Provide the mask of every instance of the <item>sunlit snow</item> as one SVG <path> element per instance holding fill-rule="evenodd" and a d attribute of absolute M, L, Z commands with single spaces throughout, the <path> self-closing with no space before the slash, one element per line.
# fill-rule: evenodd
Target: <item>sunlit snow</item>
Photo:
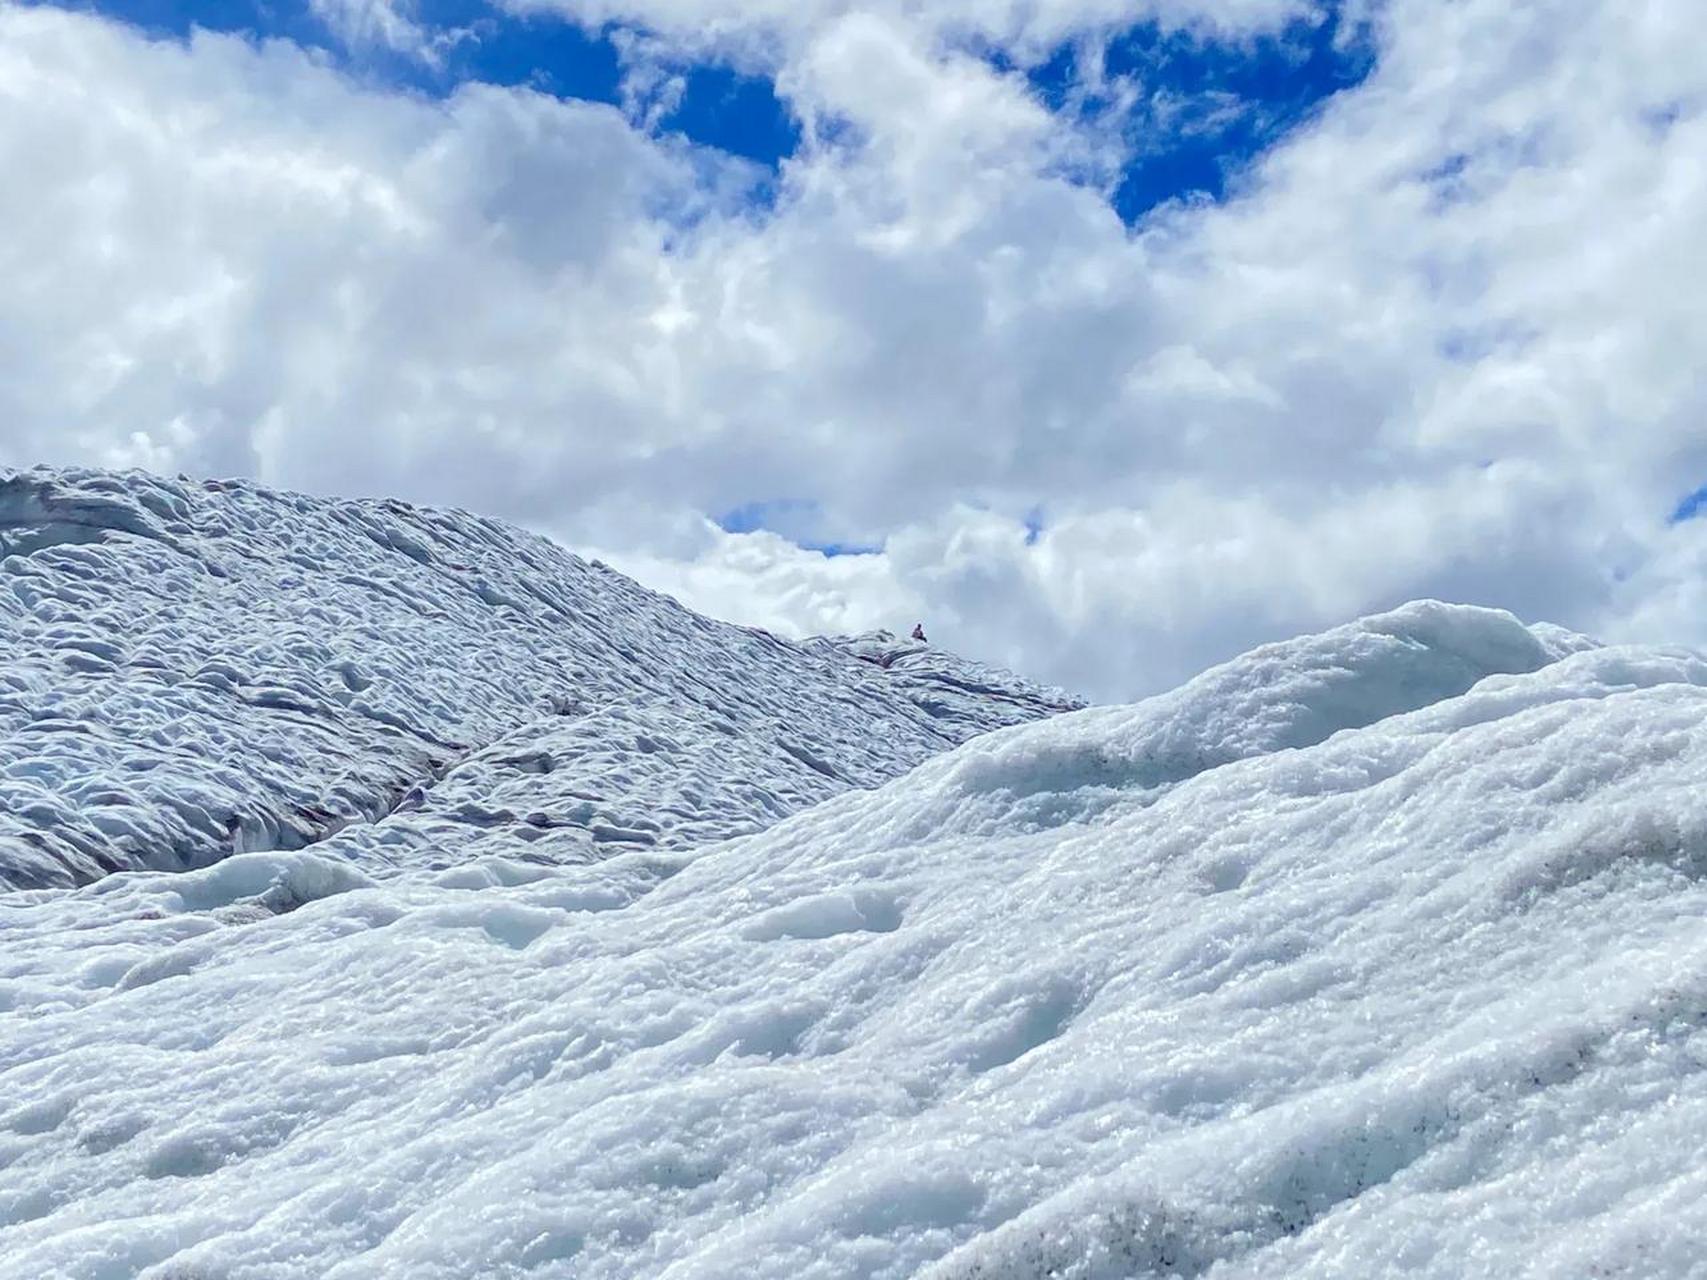
<path fill-rule="evenodd" d="M 1691 651 L 1608 647 L 1498 612 L 1427 602 L 1249 653 L 1161 697 L 937 741 L 1059 707 L 1061 696 L 900 644 L 792 646 L 710 623 L 526 536 L 467 517 L 86 475 L 9 481 L 7 800 L 6 856 L 86 876 L 85 844 L 141 871 L 0 895 L 0 1275 L 200 1280 L 272 1277 L 972 1277 L 1701 1275 L 1707 1263 L 1707 661 Z M 306 794 L 348 796 L 330 839 L 300 816 Z M 233 854 L 227 814 L 275 848 Z M 601 814 L 553 825 L 584 787 Z M 87 494 L 89 520 L 39 509 Z M 693 790 L 698 819 L 660 819 Z M 598 841 L 599 822 L 653 838 Z M 202 650 L 225 681 L 185 672 Z M 408 784 L 416 804 L 371 805 Z"/>

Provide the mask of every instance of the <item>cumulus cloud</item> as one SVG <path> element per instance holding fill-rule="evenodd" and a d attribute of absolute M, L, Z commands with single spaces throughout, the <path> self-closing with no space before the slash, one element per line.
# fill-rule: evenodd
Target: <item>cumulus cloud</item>
<path fill-rule="evenodd" d="M 897 579 L 892 558 L 886 555 L 833 555 L 800 546 L 773 532 L 728 533 L 710 521 L 699 521 L 691 547 L 676 546 L 671 553 L 629 547 L 611 551 L 582 544 L 583 551 L 701 612 L 735 618 L 797 640 L 814 634 L 837 634 L 882 627 L 904 632 L 925 615 L 927 600 Z"/>
<path fill-rule="evenodd" d="M 1707 479 L 1706 389 L 1694 364 L 1706 341 L 1707 75 L 1692 52 L 1699 15 L 1689 3 L 1394 1 L 1368 10 L 1376 70 L 1253 163 L 1224 202 L 1166 205 L 1130 229 L 1113 213 L 1105 181 L 1131 140 L 1042 102 L 1023 75 L 979 54 L 997 44 L 1021 61 L 1062 40 L 1099 40 L 1134 11 L 1111 1 L 737 4 L 730 0 L 573 0 L 555 7 L 582 22 L 642 22 L 659 65 L 714 42 L 768 73 L 805 128 L 767 203 L 748 198 L 762 176 L 745 162 L 655 134 L 643 118 L 521 90 L 466 84 L 442 102 L 355 84 L 295 45 L 202 35 L 178 44 L 51 8 L 0 7 L 0 166 L 19 179 L 0 185 L 1 461 L 78 460 L 250 475 L 297 487 L 453 502 L 545 527 L 707 610 L 789 632 L 926 621 L 935 639 L 1110 698 L 1154 688 L 1254 642 L 1428 593 L 1503 605 L 1613 635 L 1707 640 L 1699 522 L 1668 522 L 1680 499 Z M 1165 0 L 1141 12 L 1235 42 L 1318 10 L 1282 0 Z M 883 545 L 875 556 L 827 557 L 768 533 L 726 534 L 706 518 L 757 501 L 812 512 L 812 540 Z"/>

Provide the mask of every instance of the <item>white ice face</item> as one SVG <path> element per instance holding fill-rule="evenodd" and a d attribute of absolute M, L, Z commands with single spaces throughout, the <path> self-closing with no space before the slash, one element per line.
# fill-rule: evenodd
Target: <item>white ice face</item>
<path fill-rule="evenodd" d="M 399 503 L 328 502 L 237 483 L 206 485 L 100 473 L 32 471 L 0 478 L 0 888 L 72 885 L 117 869 L 200 867 L 236 852 L 299 848 L 339 833 L 338 854 L 372 868 L 465 863 L 475 851 L 559 864 L 631 847 L 684 848 L 757 829 L 849 787 L 876 785 L 970 735 L 1080 704 L 1062 694 L 974 664 L 909 652 L 880 636 L 798 646 L 701 617 L 539 537 L 464 513 L 418 510 Z"/>
<path fill-rule="evenodd" d="M 405 552 L 386 584 L 441 609 L 406 642 L 360 649 L 351 628 L 391 592 L 353 584 L 299 620 L 261 569 L 183 589 L 245 640 L 254 671 L 311 637 L 332 663 L 370 658 L 366 701 L 450 742 L 492 735 L 406 812 L 294 850 L 239 853 L 190 871 L 114 874 L 79 890 L 14 890 L 0 903 L 0 1275 L 8 1277 L 929 1277 L 933 1280 L 1300 1275 L 1699 1275 L 1707 1242 L 1707 661 L 1690 652 L 1606 647 L 1485 610 L 1425 603 L 1248 654 L 1154 700 L 1011 726 L 933 756 L 920 727 L 914 770 L 864 791 L 900 753 L 880 731 L 1045 710 L 1049 695 L 877 638 L 801 650 L 729 633 L 531 541 L 470 519 L 389 512 L 386 526 L 419 538 L 441 518 L 491 541 L 479 568 L 432 570 Z M 467 816 L 574 804 L 554 761 L 599 754 L 600 802 L 640 814 L 689 788 L 670 762 L 716 780 L 703 820 L 659 821 L 654 840 L 601 840 L 586 817 L 573 865 L 523 861 L 532 844 Z M 78 687 L 89 732 L 121 766 L 142 747 L 99 721 L 93 679 L 150 706 L 130 646 L 167 626 L 163 600 L 151 629 L 107 626 L 110 671 L 65 658 L 15 658 L 17 700 Z M 289 814 L 299 765 L 206 729 L 247 762 L 231 793 Z M 118 534 L 4 561 L 9 583 L 54 579 L 87 556 L 143 554 Z M 287 559 L 284 499 L 252 491 L 231 501 Z M 472 583 L 520 599 L 517 582 L 561 583 L 549 622 L 523 625 L 533 606 L 487 604 Z M 530 698 L 598 688 L 596 708 L 528 721 Z M 244 633 L 216 594 L 242 581 L 265 623 Z M 75 625 L 54 610 L 13 613 L 9 628 L 37 639 Z M 146 580 L 89 576 L 91 600 L 142 601 Z M 102 805 L 50 778 L 37 784 L 75 818 Z M 375 739 L 356 736 L 326 777 L 370 766 Z M 179 774 L 130 806 L 163 824 Z M 721 841 L 712 810 L 736 798 L 748 836 Z M 200 696 L 166 724 L 198 725 L 222 704 Z M 404 817 L 413 824 L 390 862 L 376 833 Z M 773 823 L 759 791 L 802 810 Z M 311 715 L 247 701 L 242 715 Z M 228 568 L 250 534 L 219 542 Z M 523 551 L 539 564 L 498 576 Z"/>

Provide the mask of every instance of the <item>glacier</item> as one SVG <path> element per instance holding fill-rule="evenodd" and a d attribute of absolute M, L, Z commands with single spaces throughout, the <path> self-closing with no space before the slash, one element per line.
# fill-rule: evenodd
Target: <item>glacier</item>
<path fill-rule="evenodd" d="M 795 644 L 704 618 L 536 535 L 460 512 L 309 498 L 238 481 L 194 483 L 144 475 L 38 469 L 0 475 L 0 888 L 70 887 L 122 869 L 192 869 L 238 853 L 337 843 L 339 855 L 382 870 L 467 858 L 472 847 L 533 861 L 576 862 L 630 847 L 679 848 L 749 832 L 849 787 L 872 786 L 977 733 L 1081 705 L 1064 693 L 883 635 Z"/>
<path fill-rule="evenodd" d="M 7 481 L 6 850 L 17 886 L 0 895 L 0 1276 L 201 1280 L 273 1277 L 921 1277 L 936 1280 L 1163 1276 L 1707 1276 L 1707 657 L 1683 648 L 1609 646 L 1493 610 L 1427 601 L 1260 648 L 1134 706 L 1075 708 L 1067 695 L 884 636 L 790 643 L 704 620 L 528 536 L 472 517 L 94 473 L 23 473 Z"/>

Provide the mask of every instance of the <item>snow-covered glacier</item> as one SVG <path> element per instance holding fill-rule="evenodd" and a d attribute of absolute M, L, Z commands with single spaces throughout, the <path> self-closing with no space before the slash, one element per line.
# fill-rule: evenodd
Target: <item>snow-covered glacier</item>
<path fill-rule="evenodd" d="M 541 538 L 487 519 L 389 502 L 331 502 L 235 482 L 170 481 L 139 474 L 38 470 L 0 474 L 0 887 L 71 885 L 120 869 L 201 867 L 236 852 L 335 844 L 338 855 L 377 868 L 466 860 L 476 847 L 537 861 L 578 861 L 627 847 L 682 847 L 755 830 L 849 787 L 871 786 L 976 733 L 1079 705 L 1063 693 L 881 635 L 798 645 L 703 618 Z"/>
<path fill-rule="evenodd" d="M 152 734 L 234 743 L 268 687 L 333 705 L 394 714 L 402 763 L 342 737 L 226 780 L 245 831 L 299 838 L 241 852 L 213 838 L 179 870 L 142 869 L 0 897 L 0 1276 L 203 1280 L 272 1277 L 860 1277 L 1707 1276 L 1707 660 L 1692 651 L 1608 646 L 1494 611 L 1424 602 L 1250 653 L 1146 702 L 1038 718 L 1061 696 L 880 638 L 794 646 L 708 623 L 514 532 L 455 517 L 493 539 L 483 566 L 406 576 L 415 628 L 443 624 L 476 689 L 464 692 L 429 640 L 368 645 L 366 597 L 313 616 L 314 596 L 241 561 L 245 536 L 175 512 L 146 534 L 31 508 L 14 495 L 6 572 L 33 592 L 58 562 L 139 542 L 220 560 L 229 577 L 157 586 L 158 623 L 121 630 L 157 569 L 89 586 L 115 650 L 92 653 L 69 605 L 40 611 L 9 655 L 17 698 L 95 732 L 60 771 L 22 713 L 7 728 L 39 813 L 7 820 L 50 838 L 61 811 L 110 841 L 78 779 L 133 778 Z M 226 656 L 225 700 L 172 701 L 185 684 L 139 675 L 177 627 Z M 293 827 L 306 764 L 341 779 L 368 767 L 331 832 Z M 515 831 L 575 800 L 562 772 L 648 840 L 595 840 L 591 816 L 532 840 Z M 482 580 L 493 593 L 554 595 L 537 632 L 505 614 L 462 613 Z M 735 808 L 737 831 L 650 818 L 686 789 Z M 335 505 L 427 547 L 437 515 Z M 56 477 L 55 486 L 143 506 L 136 478 Z M 129 809 L 176 814 L 187 766 L 134 793 Z M 262 625 L 220 614 L 219 592 L 248 575 Z M 137 817 L 127 866 L 151 863 L 147 833 L 193 829 Z M 654 717 L 684 705 L 685 671 L 707 680 L 687 717 L 665 730 Z M 378 814 L 354 802 L 407 784 L 420 798 Z M 901 748 L 900 724 L 934 725 L 946 740 Z M 538 665 L 489 651 L 536 636 Z M 203 513 L 230 500 L 163 486 Z M 288 500 L 245 489 L 237 511 Z M 112 681 L 111 716 L 84 677 Z M 505 569 L 517 547 L 540 558 L 533 570 Z M 698 716 L 752 716 L 725 734 Z M 405 773 L 442 749 L 457 762 Z M 518 818 L 483 824 L 465 806 Z"/>

